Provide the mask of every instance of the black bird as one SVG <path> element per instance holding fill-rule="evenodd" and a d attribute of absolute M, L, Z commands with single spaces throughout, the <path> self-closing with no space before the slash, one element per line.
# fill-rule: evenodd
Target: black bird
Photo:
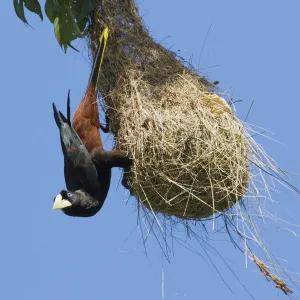
<path fill-rule="evenodd" d="M 55 120 L 60 132 L 62 150 L 64 155 L 64 171 L 67 190 L 62 190 L 58 196 L 54 199 L 53 209 L 62 209 L 65 214 L 72 216 L 89 217 L 95 215 L 101 208 L 106 198 L 110 185 L 112 167 L 120 167 L 128 170 L 132 162 L 125 152 L 116 150 L 108 151 L 104 150 L 99 130 L 101 127 L 99 120 L 99 114 L 97 102 L 97 83 L 107 39 L 109 31 L 105 28 L 100 38 L 100 43 L 97 49 L 87 89 L 81 102 L 73 117 L 73 123 L 71 126 L 70 107 L 70 94 L 68 94 L 67 109 L 67 118 L 53 106 Z M 123 177 L 123 185 L 128 188 Z"/>

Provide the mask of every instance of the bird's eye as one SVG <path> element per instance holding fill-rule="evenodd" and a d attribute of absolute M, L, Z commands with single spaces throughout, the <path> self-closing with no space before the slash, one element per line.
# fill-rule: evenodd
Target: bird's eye
<path fill-rule="evenodd" d="M 69 197 L 72 197 L 72 193 L 67 193 L 68 198 Z"/>

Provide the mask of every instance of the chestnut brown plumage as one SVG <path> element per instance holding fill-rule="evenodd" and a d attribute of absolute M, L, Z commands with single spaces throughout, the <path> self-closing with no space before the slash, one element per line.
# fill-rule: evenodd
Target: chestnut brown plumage
<path fill-rule="evenodd" d="M 54 199 L 53 209 L 62 209 L 65 214 L 72 216 L 88 217 L 96 214 L 101 208 L 106 198 L 110 185 L 112 167 L 120 167 L 126 169 L 130 167 L 130 160 L 125 152 L 116 150 L 108 151 L 104 149 L 99 130 L 101 128 L 106 129 L 99 123 L 99 114 L 97 102 L 97 94 L 98 92 L 97 83 L 107 39 L 109 31 L 105 28 L 100 38 L 100 43 L 97 49 L 87 89 L 81 102 L 74 115 L 72 124 L 71 126 L 70 107 L 70 95 L 68 95 L 67 119 L 60 111 L 59 113 L 53 103 L 55 121 L 60 131 L 62 149 L 64 156 L 64 169 L 66 185 L 68 190 L 62 190 L 60 194 Z M 125 185 L 125 179 L 121 182 Z"/>

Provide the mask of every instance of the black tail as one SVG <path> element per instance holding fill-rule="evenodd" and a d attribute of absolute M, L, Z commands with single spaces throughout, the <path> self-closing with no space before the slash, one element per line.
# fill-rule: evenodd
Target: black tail
<path fill-rule="evenodd" d="M 96 53 L 93 64 L 88 86 L 89 88 L 92 84 L 94 86 L 97 91 L 97 85 L 98 79 L 100 72 L 106 46 L 108 35 L 108 28 L 104 28 L 99 40 L 99 44 L 97 48 Z"/>
<path fill-rule="evenodd" d="M 77 176 L 81 183 L 86 189 L 97 190 L 101 187 L 98 181 L 98 174 L 94 164 L 91 158 L 89 153 L 77 134 L 73 127 L 68 125 L 68 120 L 64 117 L 62 113 L 58 111 L 54 103 L 53 104 L 53 108 L 55 121 L 59 129 L 60 133 L 60 138 L 62 149 L 64 156 L 65 160 L 65 164 L 72 165 L 76 172 L 75 177 Z M 68 117 L 69 119 L 69 112 Z M 68 103 L 69 106 L 69 100 Z"/>
<path fill-rule="evenodd" d="M 81 141 L 73 127 L 68 124 L 68 121 L 63 114 L 59 111 L 57 109 L 54 103 L 53 104 L 53 108 L 55 121 L 59 129 L 62 142 L 67 149 L 71 146 L 77 147 L 77 148 L 83 145 Z"/>
<path fill-rule="evenodd" d="M 57 109 L 54 103 L 52 104 L 53 106 L 54 118 L 57 125 L 59 129 L 61 128 L 64 122 L 64 120 L 62 118 L 61 114 Z"/>
<path fill-rule="evenodd" d="M 67 123 L 70 127 L 71 125 L 71 120 L 70 103 L 70 88 L 68 92 L 67 105 L 67 118 L 59 111 L 57 109 L 54 103 L 53 104 L 54 117 L 57 125 L 60 129 L 63 123 Z"/>
<path fill-rule="evenodd" d="M 70 89 L 68 90 L 67 105 L 67 122 L 71 127 L 71 117 L 70 102 Z"/>

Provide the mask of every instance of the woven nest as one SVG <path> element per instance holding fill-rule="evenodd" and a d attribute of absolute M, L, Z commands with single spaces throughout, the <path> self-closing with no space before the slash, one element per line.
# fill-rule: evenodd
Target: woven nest
<path fill-rule="evenodd" d="M 100 33 L 100 28 L 107 25 L 110 35 L 100 80 L 100 88 L 103 101 L 108 109 L 108 115 L 111 122 L 111 131 L 115 134 L 117 148 L 127 151 L 135 161 L 128 177 L 132 195 L 140 202 L 152 211 L 187 219 L 199 219 L 209 217 L 215 212 L 221 212 L 228 209 L 246 193 L 249 178 L 248 163 L 248 145 L 243 133 L 243 127 L 235 117 L 225 100 L 217 95 L 212 84 L 177 59 L 175 54 L 153 41 L 145 28 L 132 1 L 123 1 L 103 0 L 92 18 L 91 40 L 96 40 Z"/>
<path fill-rule="evenodd" d="M 242 128 L 223 99 L 215 95 L 203 91 L 203 87 L 196 76 L 188 74 L 178 75 L 176 79 L 161 86 L 151 85 L 141 77 L 137 79 L 134 71 L 131 80 L 126 88 L 112 92 L 110 105 L 115 110 L 109 115 L 114 125 L 113 130 L 118 133 L 117 146 L 131 154 L 134 159 L 134 164 L 131 170 L 130 177 L 131 193 L 148 208 L 154 211 L 187 219 L 197 219 L 209 217 L 214 212 L 220 212 L 229 208 L 245 194 L 249 177 L 247 151 L 247 143 L 244 137 Z"/>
<path fill-rule="evenodd" d="M 252 135 L 261 135 L 260 128 L 239 121 L 216 87 L 198 73 L 187 63 L 173 52 L 156 43 L 150 36 L 139 15 L 134 0 L 99 0 L 99 5 L 90 18 L 89 35 L 90 48 L 93 52 L 104 27 L 109 27 L 109 38 L 99 83 L 99 89 L 101 94 L 100 103 L 107 111 L 110 122 L 110 129 L 115 138 L 116 148 L 127 151 L 134 159 L 128 178 L 132 193 L 138 201 L 139 215 L 144 243 L 151 231 L 157 239 L 167 258 L 172 248 L 167 245 L 169 237 L 177 239 L 173 233 L 173 229 L 186 230 L 186 237 L 194 237 L 199 241 L 205 232 L 202 220 L 218 212 L 231 242 L 256 264 L 264 275 L 269 278 L 285 293 L 290 293 L 277 267 L 265 246 L 253 217 L 263 220 L 265 216 L 272 217 L 266 206 L 277 183 L 300 192 L 285 180 L 285 174 L 254 140 Z M 255 245 L 266 255 L 269 266 L 262 264 L 252 250 Z M 156 231 L 155 224 L 160 228 Z"/>

